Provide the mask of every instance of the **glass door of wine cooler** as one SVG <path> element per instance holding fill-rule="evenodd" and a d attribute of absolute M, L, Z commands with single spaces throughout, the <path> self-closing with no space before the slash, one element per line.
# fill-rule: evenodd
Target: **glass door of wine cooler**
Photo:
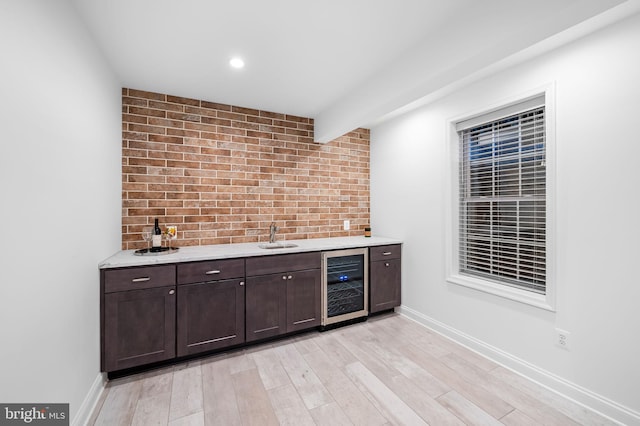
<path fill-rule="evenodd" d="M 323 267 L 323 302 L 322 325 L 327 325 L 368 315 L 368 252 L 366 248 L 340 250 L 323 253 L 322 261 Z"/>

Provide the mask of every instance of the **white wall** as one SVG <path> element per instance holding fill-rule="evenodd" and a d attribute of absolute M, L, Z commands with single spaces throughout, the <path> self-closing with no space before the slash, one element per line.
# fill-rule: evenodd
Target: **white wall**
<path fill-rule="evenodd" d="M 72 420 L 79 421 L 81 407 L 87 396 L 99 383 L 99 285 L 98 262 L 120 248 L 120 206 L 121 104 L 119 83 L 98 51 L 73 8 L 66 1 L 8 0 L 0 2 L 0 138 L 1 234 L 0 272 L 2 293 L 0 300 L 0 401 L 25 403 L 70 402 Z"/>
<path fill-rule="evenodd" d="M 594 407 L 625 422 L 640 423 L 640 363 L 640 288 L 636 266 L 640 260 L 638 217 L 640 174 L 640 140 L 636 126 L 640 117 L 640 15 L 636 15 L 571 44 L 477 82 L 439 100 L 371 129 L 371 174 L 372 228 L 378 234 L 404 238 L 402 311 L 494 356 L 504 351 L 501 360 Z M 451 162 L 447 155 L 447 120 L 553 82 L 556 90 L 557 200 L 557 313 L 550 312 L 445 282 L 445 188 Z M 570 331 L 570 352 L 555 346 L 555 327 Z"/>

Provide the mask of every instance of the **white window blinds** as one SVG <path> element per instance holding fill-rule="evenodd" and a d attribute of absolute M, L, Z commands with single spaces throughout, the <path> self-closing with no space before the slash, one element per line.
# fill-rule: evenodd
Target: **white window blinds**
<path fill-rule="evenodd" d="M 458 130 L 460 144 L 459 207 L 459 269 L 460 273 L 542 294 L 546 293 L 546 217 L 545 114 L 544 99 L 512 106 L 501 112 L 493 112 L 482 120 L 474 119 L 472 123 L 459 123 Z"/>

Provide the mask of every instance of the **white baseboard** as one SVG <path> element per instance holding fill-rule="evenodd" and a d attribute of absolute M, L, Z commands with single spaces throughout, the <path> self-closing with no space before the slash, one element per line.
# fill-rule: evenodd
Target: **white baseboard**
<path fill-rule="evenodd" d="M 485 357 L 509 369 L 582 406 L 616 422 L 626 425 L 640 425 L 640 413 L 622 405 L 536 366 L 451 327 L 410 308 L 402 305 L 397 311 L 404 316 Z"/>
<path fill-rule="evenodd" d="M 105 389 L 106 379 L 102 373 L 99 373 L 89 390 L 89 391 L 72 422 L 71 421 L 71 426 L 84 426 L 88 424 L 93 412 Z"/>

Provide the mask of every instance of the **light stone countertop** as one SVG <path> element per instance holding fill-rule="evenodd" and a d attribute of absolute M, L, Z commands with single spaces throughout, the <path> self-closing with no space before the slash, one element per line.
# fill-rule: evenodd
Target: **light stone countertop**
<path fill-rule="evenodd" d="M 124 250 L 118 252 L 98 264 L 99 268 L 103 269 L 175 263 L 203 260 L 209 260 L 297 253 L 315 251 L 324 251 L 384 245 L 395 244 L 401 244 L 402 240 L 378 236 L 367 237 L 361 236 L 354 237 L 339 237 L 297 240 L 277 241 L 283 243 L 294 243 L 298 247 L 271 249 L 264 249 L 259 247 L 259 243 L 244 243 L 180 247 L 178 251 L 170 254 L 153 256 L 142 256 L 134 255 L 134 250 Z"/>

